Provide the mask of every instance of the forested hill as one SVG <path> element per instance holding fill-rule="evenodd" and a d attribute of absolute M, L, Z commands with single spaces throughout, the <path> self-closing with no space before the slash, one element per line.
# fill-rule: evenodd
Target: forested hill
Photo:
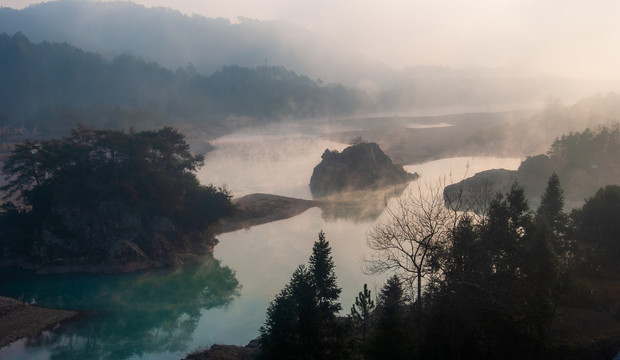
<path fill-rule="evenodd" d="M 237 66 L 227 66 L 208 76 L 200 75 L 191 66 L 172 71 L 152 62 L 148 62 L 130 55 L 120 55 L 110 60 L 97 53 L 87 52 L 66 43 L 34 43 L 21 33 L 0 35 L 0 126 L 22 125 L 49 132 L 64 132 L 80 123 L 106 128 L 119 128 L 156 126 L 177 121 L 206 122 L 212 124 L 232 116 L 249 116 L 271 120 L 284 117 L 308 118 L 347 114 L 364 110 L 365 94 L 339 85 L 324 85 L 282 67 L 245 68 Z M 139 121 L 150 121 L 146 125 Z"/>
<path fill-rule="evenodd" d="M 226 65 L 235 64 L 246 67 L 270 65 L 282 66 L 307 75 L 315 79 L 320 78 L 327 82 L 338 82 L 355 85 L 359 79 L 373 72 L 373 78 L 387 78 L 391 70 L 386 66 L 368 60 L 343 44 L 339 44 L 298 26 L 280 21 L 261 21 L 243 18 L 233 23 L 227 19 L 185 15 L 176 10 L 160 7 L 147 7 L 126 1 L 49 1 L 19 10 L 0 8 L 0 32 L 14 33 L 20 31 L 36 42 L 44 41 L 67 42 L 86 50 L 98 52 L 107 56 L 129 52 L 148 61 L 154 61 L 170 69 L 187 66 L 191 62 L 200 73 L 209 74 Z"/>
<path fill-rule="evenodd" d="M 280 21 L 262 21 L 244 18 L 233 21 L 196 15 L 189 16 L 172 9 L 160 7 L 147 7 L 127 1 L 81 1 L 48 1 L 18 10 L 0 7 L 0 32 L 11 34 L 21 32 L 35 43 L 44 41 L 69 43 L 82 49 L 108 56 L 131 54 L 146 61 L 154 61 L 172 71 L 190 64 L 201 74 L 210 74 L 232 64 L 244 67 L 279 66 L 327 83 L 337 83 L 360 88 L 376 96 L 379 112 L 409 111 L 424 108 L 480 106 L 537 103 L 550 95 L 570 101 L 601 91 L 620 90 L 619 82 L 565 79 L 511 68 L 469 68 L 457 69 L 440 66 L 416 66 L 411 68 L 397 69 L 382 62 L 381 53 L 378 59 L 370 59 L 349 46 L 296 25 Z M 410 63 L 419 63 L 420 59 L 412 58 Z"/>

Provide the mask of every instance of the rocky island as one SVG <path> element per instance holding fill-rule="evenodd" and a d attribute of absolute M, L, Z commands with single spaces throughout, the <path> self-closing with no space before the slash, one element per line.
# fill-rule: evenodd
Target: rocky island
<path fill-rule="evenodd" d="M 321 163 L 315 167 L 310 181 L 310 187 L 313 197 L 317 198 L 340 192 L 368 189 L 376 189 L 387 186 L 405 183 L 416 179 L 419 175 L 406 172 L 402 166 L 394 164 L 375 142 L 361 142 L 345 149 L 341 152 L 326 149 L 323 154 Z"/>

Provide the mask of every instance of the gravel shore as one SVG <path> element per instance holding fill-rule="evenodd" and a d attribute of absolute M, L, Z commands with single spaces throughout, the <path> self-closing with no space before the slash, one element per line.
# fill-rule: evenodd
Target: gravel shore
<path fill-rule="evenodd" d="M 21 338 L 26 337 L 34 336 L 43 330 L 51 328 L 62 322 L 78 315 L 79 313 L 75 311 L 59 310 L 42 308 L 28 305 L 15 299 L 0 296 L 0 347 L 5 346 Z"/>

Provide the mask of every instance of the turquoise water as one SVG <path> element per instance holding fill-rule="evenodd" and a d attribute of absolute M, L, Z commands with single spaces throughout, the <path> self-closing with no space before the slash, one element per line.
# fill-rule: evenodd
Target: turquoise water
<path fill-rule="evenodd" d="M 31 304 L 54 308 L 83 310 L 85 314 L 82 318 L 58 329 L 32 340 L 22 341 L 0 351 L 0 359 L 14 358 L 87 359 L 123 359 L 161 353 L 184 354 L 192 339 L 203 311 L 226 307 L 236 298 L 241 288 L 232 269 L 221 266 L 219 261 L 207 256 L 193 264 L 174 270 L 159 270 L 117 275 L 64 274 L 60 275 L 37 275 L 14 270 L 6 270 L 0 273 L 0 293 Z"/>
<path fill-rule="evenodd" d="M 180 359 L 193 350 L 216 343 L 244 345 L 257 336 L 269 303 L 286 283 L 299 264 L 306 263 L 319 230 L 324 230 L 331 245 L 339 286 L 343 288 L 341 299 L 343 314 L 347 314 L 356 296 L 366 282 L 375 294 L 385 278 L 363 274 L 363 258 L 369 254 L 366 244 L 366 234 L 382 211 L 376 203 L 383 203 L 383 194 L 356 193 L 350 201 L 344 197 L 339 207 L 326 209 L 313 208 L 296 217 L 218 236 L 220 242 L 215 248 L 214 255 L 175 270 L 165 269 L 128 274 L 108 275 L 69 274 L 61 275 L 39 275 L 13 271 L 0 272 L 0 294 L 45 307 L 86 310 L 86 317 L 34 339 L 24 339 L 0 350 L 0 359 Z M 342 150 L 346 145 L 325 140 L 317 133 L 288 131 L 283 134 L 268 129 L 261 133 L 238 133 L 216 140 L 216 150 L 207 154 L 206 165 L 198 174 L 200 181 L 220 186 L 225 185 L 237 196 L 259 192 L 310 199 L 308 183 L 313 169 L 326 148 Z M 410 172 L 419 172 L 421 181 L 433 182 L 442 175 L 452 176 L 448 183 L 490 168 L 517 169 L 520 160 L 513 158 L 452 158 L 405 167 Z"/>

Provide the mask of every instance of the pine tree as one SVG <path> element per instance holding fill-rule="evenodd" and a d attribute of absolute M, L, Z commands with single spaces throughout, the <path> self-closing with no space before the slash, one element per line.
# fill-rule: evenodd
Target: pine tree
<path fill-rule="evenodd" d="M 375 305 L 371 295 L 371 291 L 367 289 L 367 284 L 364 284 L 364 289 L 360 292 L 351 308 L 351 316 L 355 322 L 361 325 L 362 331 L 362 339 L 364 344 L 366 343 L 368 323 L 372 311 L 375 307 Z"/>
<path fill-rule="evenodd" d="M 554 239 L 552 243 L 554 250 L 559 254 L 563 254 L 567 251 L 569 251 L 568 246 L 565 242 L 565 235 L 567 230 L 568 216 L 563 212 L 564 202 L 564 194 L 562 189 L 560 186 L 560 181 L 555 171 L 549 178 L 546 189 L 541 198 L 541 203 L 537 211 L 537 217 L 547 222 L 554 234 Z"/>
<path fill-rule="evenodd" d="M 293 274 L 289 283 L 269 306 L 265 323 L 260 332 L 261 353 L 260 357 L 266 359 L 326 359 L 342 357 L 345 350 L 343 342 L 344 334 L 336 319 L 336 312 L 341 309 L 341 305 L 337 302 L 341 289 L 337 287 L 330 245 L 325 239 L 323 230 L 313 247 L 313 252 L 309 259 L 310 267 L 300 265 Z"/>
<path fill-rule="evenodd" d="M 320 338 L 318 318 L 318 306 L 316 302 L 315 289 L 312 283 L 311 274 L 304 265 L 300 265 L 293 274 L 289 283 L 271 303 L 268 309 L 265 324 L 260 330 L 261 353 L 259 358 L 268 359 L 288 359 L 292 358 L 305 359 L 317 358 L 323 349 L 317 346 Z"/>
<path fill-rule="evenodd" d="M 334 270 L 335 266 L 331 254 L 331 248 L 328 241 L 325 238 L 325 233 L 321 230 L 318 235 L 318 240 L 314 243 L 312 254 L 309 259 L 309 271 L 312 277 L 318 309 L 317 326 L 319 333 L 319 340 L 316 345 L 321 351 L 319 358 L 331 358 L 344 352 L 343 335 L 343 329 L 337 321 L 336 314 L 342 308 L 338 300 L 341 290 L 337 285 L 336 280 L 336 276 Z"/>
<path fill-rule="evenodd" d="M 404 299 L 404 292 L 398 276 L 394 275 L 388 279 L 381 291 L 379 297 L 379 303 L 377 307 L 377 324 L 374 333 L 371 345 L 371 354 L 373 359 L 406 359 L 410 358 L 409 343 L 407 340 L 407 328 L 405 322 L 405 315 L 406 311 Z"/>
<path fill-rule="evenodd" d="M 314 243 L 313 252 L 309 260 L 309 270 L 312 275 L 317 294 L 317 298 L 322 318 L 326 320 L 333 318 L 338 311 L 341 310 L 341 304 L 337 302 L 342 289 L 337 287 L 336 276 L 334 270 L 335 266 L 331 254 L 331 248 L 328 241 L 325 238 L 325 233 L 321 230 L 318 235 L 319 239 Z"/>
<path fill-rule="evenodd" d="M 298 345 L 298 338 L 296 329 L 297 325 L 295 303 L 294 305 L 290 283 L 282 290 L 270 304 L 268 308 L 265 323 L 260 329 L 259 341 L 261 345 L 261 353 L 259 358 L 264 359 L 284 359 L 286 355 L 294 352 Z"/>

